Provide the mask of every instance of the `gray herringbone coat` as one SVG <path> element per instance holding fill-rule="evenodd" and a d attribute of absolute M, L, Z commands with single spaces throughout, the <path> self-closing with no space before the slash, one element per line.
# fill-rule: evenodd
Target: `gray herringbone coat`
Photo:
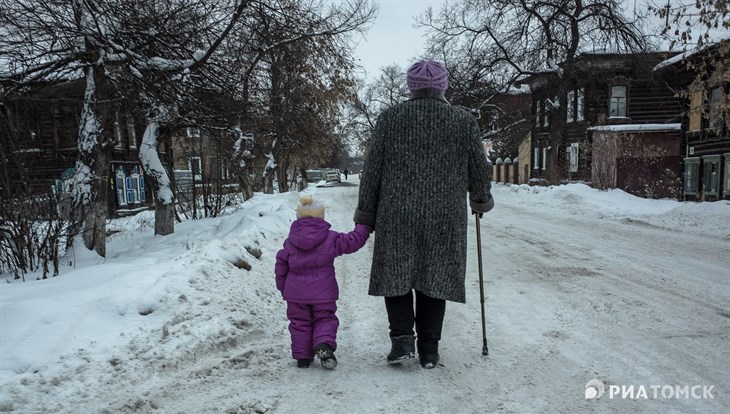
<path fill-rule="evenodd" d="M 486 212 L 494 206 L 491 194 L 491 169 L 484 153 L 476 120 L 465 111 L 452 106 L 442 98 L 426 97 L 409 100 L 384 111 L 379 118 L 370 141 L 360 185 L 358 207 L 354 217 L 356 222 L 375 226 L 374 252 L 370 280 L 369 294 L 377 296 L 401 296 L 415 289 L 431 297 L 465 303 L 465 275 L 468 219 L 467 196 L 474 211 Z"/>

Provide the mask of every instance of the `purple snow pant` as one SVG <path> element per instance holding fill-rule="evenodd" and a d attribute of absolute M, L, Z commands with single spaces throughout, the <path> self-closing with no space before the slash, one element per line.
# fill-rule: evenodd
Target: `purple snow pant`
<path fill-rule="evenodd" d="M 306 304 L 287 302 L 287 316 L 290 322 L 289 329 L 291 336 L 291 341 L 292 357 L 295 359 L 310 359 L 314 357 L 314 347 L 319 344 L 324 343 L 328 344 L 334 350 L 336 350 L 336 335 L 339 324 L 339 321 L 336 315 L 336 302 L 320 304 Z"/>

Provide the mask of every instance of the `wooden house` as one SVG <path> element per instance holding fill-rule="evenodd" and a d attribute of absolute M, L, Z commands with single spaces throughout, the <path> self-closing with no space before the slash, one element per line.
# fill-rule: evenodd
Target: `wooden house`
<path fill-rule="evenodd" d="M 207 130 L 192 126 L 178 128 L 172 135 L 173 168 L 178 194 L 182 202 L 191 202 L 196 195 L 201 195 L 205 191 L 211 193 L 220 194 L 239 190 L 232 161 L 233 144 L 235 140 L 231 133 L 220 130 Z M 244 139 L 245 145 L 252 145 L 253 134 L 245 134 Z"/>
<path fill-rule="evenodd" d="M 489 102 L 488 110 L 482 117 L 480 124 L 483 132 L 482 139 L 489 142 L 490 148 L 488 155 L 493 164 L 493 179 L 501 182 L 520 183 L 526 183 L 529 176 L 529 149 L 525 150 L 525 144 L 529 142 L 529 134 L 531 127 L 531 108 L 532 96 L 527 88 L 522 89 L 513 89 L 506 93 L 500 93 L 493 96 Z M 510 160 L 509 164 L 502 163 L 498 168 L 496 164 L 497 159 Z"/>
<path fill-rule="evenodd" d="M 84 79 L 37 84 L 10 95 L 6 95 L 0 102 L 0 149 L 2 153 L 3 181 L 2 197 L 14 197 L 20 195 L 47 194 L 52 191 L 64 193 L 68 191 L 78 155 L 78 130 L 85 85 Z M 150 207 L 152 199 L 149 188 L 145 185 L 144 172 L 139 161 L 139 149 L 144 124 L 120 103 L 106 106 L 102 133 L 113 139 L 107 177 L 110 187 L 108 204 L 111 215 L 123 215 Z M 69 197 L 62 194 L 58 198 Z"/>
<path fill-rule="evenodd" d="M 667 53 L 618 54 L 585 53 L 577 58 L 561 79 L 553 72 L 529 77 L 522 82 L 529 84 L 533 95 L 532 105 L 531 182 L 544 182 L 549 177 L 550 157 L 557 157 L 557 171 L 551 174 L 562 182 L 578 181 L 591 183 L 599 188 L 619 188 L 639 196 L 660 197 L 679 197 L 682 168 L 682 138 L 681 129 L 683 102 L 675 93 L 682 80 L 673 76 L 667 77 L 652 70 L 654 66 L 668 57 Z M 559 144 L 554 147 L 555 140 L 550 136 L 559 136 Z"/>
<path fill-rule="evenodd" d="M 683 120 L 685 144 L 683 150 L 683 196 L 685 200 L 708 201 L 723 199 L 730 199 L 730 38 L 699 50 L 691 51 L 664 61 L 655 67 L 656 72 L 681 77 L 688 80 L 680 94 L 686 101 L 686 109 Z"/>

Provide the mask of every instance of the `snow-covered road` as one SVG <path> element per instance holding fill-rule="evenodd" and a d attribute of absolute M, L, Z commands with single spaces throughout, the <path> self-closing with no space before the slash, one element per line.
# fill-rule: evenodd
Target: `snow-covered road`
<path fill-rule="evenodd" d="M 146 292 L 170 279 L 146 306 L 155 311 L 138 327 L 124 319 L 122 338 L 111 341 L 107 351 L 87 347 L 64 354 L 54 366 L 43 365 L 44 372 L 4 372 L 0 386 L 0 411 L 91 413 L 133 412 L 176 413 L 532 413 L 722 413 L 730 411 L 730 228 L 727 223 L 711 236 L 705 226 L 693 225 L 698 210 L 667 209 L 667 214 L 651 215 L 592 204 L 602 199 L 591 191 L 497 186 L 494 190 L 496 206 L 481 222 L 489 356 L 483 356 L 474 221 L 470 222 L 466 304 L 448 303 L 440 352 L 443 360 L 437 369 L 423 371 L 417 363 L 396 368 L 385 363 L 389 342 L 383 299 L 366 295 L 373 241 L 357 253 L 339 258 L 336 264 L 340 286 L 338 368 L 329 372 L 317 366 L 297 370 L 290 356 L 285 307 L 273 285 L 273 255 L 284 240 L 294 205 L 297 194 L 270 196 L 288 208 L 258 213 L 264 225 L 236 216 L 177 226 L 176 236 L 187 252 L 163 267 Z M 308 189 L 327 206 L 327 218 L 337 231 L 350 231 L 357 198 L 357 179 L 352 177 L 341 186 Z M 256 245 L 264 252 L 249 273 L 218 262 L 242 239 L 253 240 L 256 230 Z M 707 386 L 713 398 L 665 397 L 678 387 Z M 175 250 L 164 239 L 141 235 L 138 248 L 148 251 Z M 606 386 L 601 398 L 585 399 L 587 381 L 596 379 Z M 633 387 L 634 398 L 609 397 L 611 386 Z M 4 304 L 19 303 L 20 290 L 1 291 Z M 2 342 L 6 351 L 14 344 Z"/>

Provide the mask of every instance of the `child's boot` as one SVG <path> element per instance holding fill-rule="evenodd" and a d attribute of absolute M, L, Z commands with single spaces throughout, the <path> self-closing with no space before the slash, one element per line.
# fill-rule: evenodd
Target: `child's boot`
<path fill-rule="evenodd" d="M 337 360 L 335 356 L 332 348 L 327 343 L 318 344 L 315 348 L 315 352 L 319 359 L 323 368 L 328 369 L 334 369 L 337 365 Z"/>
<path fill-rule="evenodd" d="M 297 362 L 297 367 L 300 368 L 307 368 L 310 366 L 313 361 L 312 357 L 307 359 L 298 359 Z"/>

